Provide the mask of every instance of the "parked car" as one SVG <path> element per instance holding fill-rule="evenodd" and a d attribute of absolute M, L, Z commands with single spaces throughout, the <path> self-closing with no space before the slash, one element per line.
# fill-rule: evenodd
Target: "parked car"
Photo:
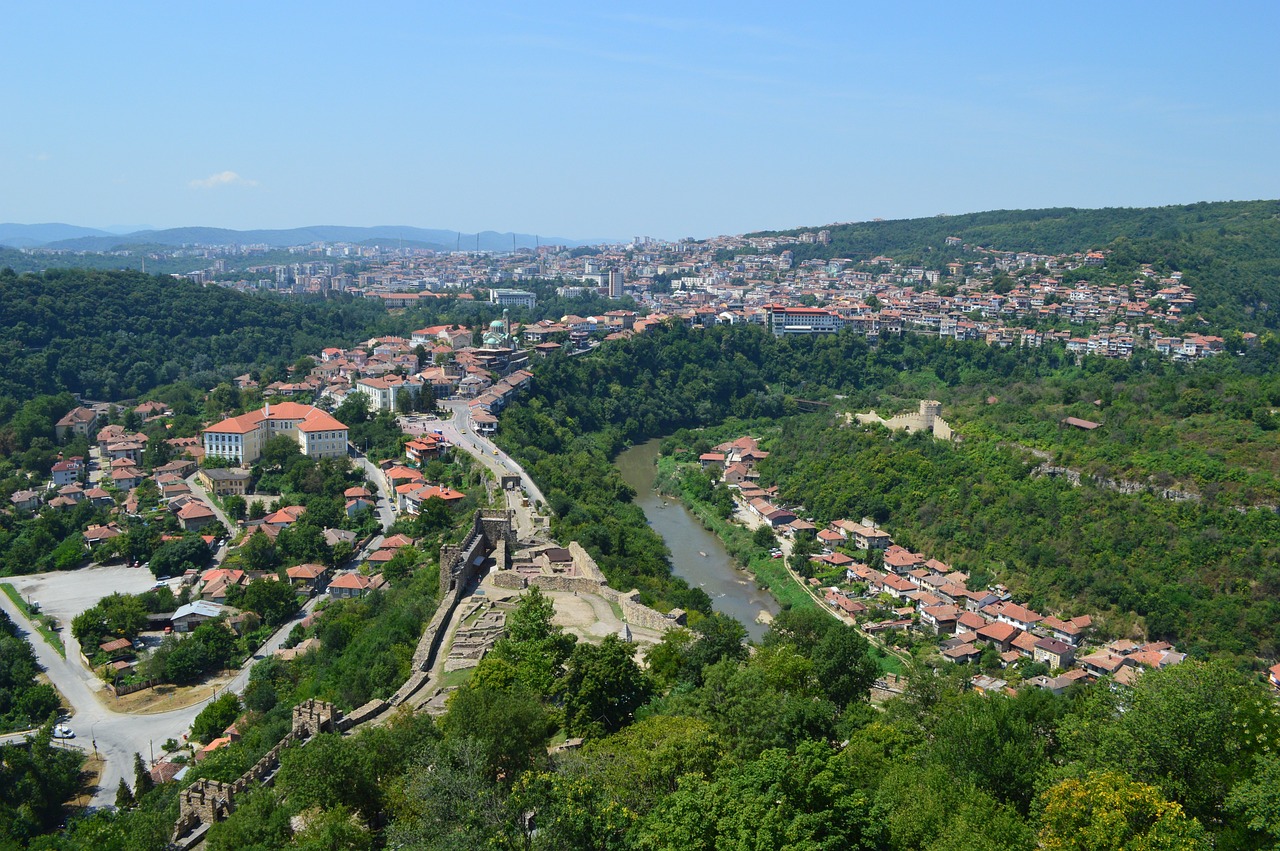
<path fill-rule="evenodd" d="M 70 739 L 75 738 L 75 733 L 65 724 L 59 724 L 54 727 L 52 735 L 56 739 Z"/>

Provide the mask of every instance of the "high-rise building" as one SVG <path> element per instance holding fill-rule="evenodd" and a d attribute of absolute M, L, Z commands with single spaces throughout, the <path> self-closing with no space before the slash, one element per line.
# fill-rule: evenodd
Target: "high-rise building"
<path fill-rule="evenodd" d="M 608 277 L 608 287 L 609 297 L 615 299 L 621 298 L 623 294 L 623 273 L 617 269 L 609 270 Z"/>

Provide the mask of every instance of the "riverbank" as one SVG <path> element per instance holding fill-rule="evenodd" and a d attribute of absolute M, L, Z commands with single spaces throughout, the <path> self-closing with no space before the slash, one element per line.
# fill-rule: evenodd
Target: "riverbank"
<path fill-rule="evenodd" d="M 786 567 L 786 558 L 774 558 L 754 542 L 752 528 L 721 516 L 715 507 L 693 498 L 682 485 L 677 461 L 669 456 L 659 456 L 657 460 L 657 476 L 655 485 L 659 493 L 678 499 L 687 510 L 701 521 L 704 527 L 718 538 L 737 565 L 754 576 L 758 584 L 775 597 L 784 608 L 801 608 L 818 609 L 843 622 L 843 618 L 822 604 L 813 590 L 802 585 L 800 579 Z M 869 637 L 870 654 L 882 672 L 901 675 L 905 672 L 904 661 L 878 641 Z"/>
<path fill-rule="evenodd" d="M 775 559 L 753 543 L 751 531 L 742 526 L 720 516 L 715 507 L 694 499 L 682 488 L 675 459 L 668 456 L 658 456 L 656 486 L 659 493 L 676 498 L 702 523 L 703 527 L 719 539 L 738 568 L 752 575 L 759 586 L 767 590 L 783 608 L 817 608 L 814 598 L 794 581 L 785 567 L 784 559 Z"/>
<path fill-rule="evenodd" d="M 661 495 L 655 489 L 659 443 L 655 440 L 634 446 L 619 454 L 614 462 L 623 479 L 635 492 L 633 503 L 643 514 L 649 529 L 661 538 L 668 552 L 671 574 L 707 595 L 714 610 L 731 617 L 743 624 L 752 640 L 758 641 L 763 638 L 772 619 L 780 610 L 777 599 L 755 581 L 751 574 L 741 569 L 737 561 L 727 550 L 721 537 L 706 528 L 702 520 L 677 499 Z"/>

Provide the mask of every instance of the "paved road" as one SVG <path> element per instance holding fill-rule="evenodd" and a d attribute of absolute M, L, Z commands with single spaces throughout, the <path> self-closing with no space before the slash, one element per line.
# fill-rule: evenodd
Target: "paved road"
<path fill-rule="evenodd" d="M 132 786 L 135 752 L 148 761 L 164 741 L 171 738 L 180 741 L 201 709 L 216 695 L 227 691 L 242 692 L 248 681 L 249 671 L 256 659 L 250 658 L 231 681 L 216 690 L 210 686 L 208 696 L 193 706 L 155 714 L 133 715 L 117 712 L 111 706 L 115 699 L 105 688 L 105 684 L 78 662 L 79 649 L 68 629 L 63 633 L 68 659 L 63 659 L 49 646 L 7 596 L 0 594 L 0 604 L 35 651 L 37 660 L 53 683 L 72 706 L 69 724 L 78 737 L 65 743 L 89 751 L 95 750 L 106 759 L 103 774 L 91 805 L 97 807 L 113 805 L 119 781 L 124 777 Z M 277 631 L 258 653 L 266 657 L 282 646 L 294 624 L 290 622 Z M 312 612 L 321 597 L 308 602 L 305 611 Z"/>
<path fill-rule="evenodd" d="M 508 506 L 515 511 L 518 535 L 523 539 L 532 539 L 537 529 L 541 528 L 534 520 L 533 505 L 546 504 L 545 497 L 532 479 L 521 466 L 486 437 L 476 434 L 468 427 L 466 421 L 468 408 L 466 400 L 446 400 L 440 404 L 454 413 L 452 419 L 441 421 L 435 424 L 447 441 L 473 455 L 497 477 L 515 474 L 519 476 L 523 491 L 530 498 L 531 507 L 522 506 L 522 493 L 507 492 Z"/>
<path fill-rule="evenodd" d="M 354 458 L 355 463 L 362 467 L 368 480 L 375 484 L 379 497 L 376 510 L 384 532 L 390 529 L 396 519 L 394 495 L 389 491 L 385 477 L 380 469 L 363 455 L 356 454 Z"/>
<path fill-rule="evenodd" d="M 210 496 L 206 490 L 200 483 L 196 474 L 192 474 L 185 480 L 195 496 L 211 509 L 220 523 L 233 535 L 238 527 L 237 524 L 228 518 Z"/>

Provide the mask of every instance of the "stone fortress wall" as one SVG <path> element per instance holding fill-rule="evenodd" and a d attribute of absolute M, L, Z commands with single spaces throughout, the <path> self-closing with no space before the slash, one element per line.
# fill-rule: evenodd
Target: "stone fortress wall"
<path fill-rule="evenodd" d="M 941 416 L 942 404 L 935 400 L 922 400 L 919 404 L 919 411 L 915 413 L 901 414 L 886 420 L 872 410 L 868 413 L 853 415 L 860 424 L 878 423 L 892 430 L 904 430 L 910 433 L 922 431 L 931 432 L 936 439 L 950 440 L 954 437 L 951 427 Z"/>
<path fill-rule="evenodd" d="M 180 812 L 171 839 L 171 844 L 181 848 L 192 848 L 202 840 L 209 825 L 226 818 L 235 808 L 235 797 L 255 785 L 271 785 L 280 766 L 280 756 L 285 749 L 302 745 L 312 737 L 325 732 L 340 732 L 352 725 L 331 703 L 309 699 L 293 708 L 291 730 L 282 740 L 232 783 L 200 778 L 179 793 Z"/>
<path fill-rule="evenodd" d="M 619 604 L 626 622 L 633 625 L 657 631 L 664 631 L 686 624 L 686 613 L 679 608 L 665 614 L 657 611 L 639 602 L 639 590 L 620 592 L 612 588 L 598 566 L 581 545 L 572 541 L 568 547 L 571 557 L 571 571 L 562 573 L 544 572 L 532 575 L 511 569 L 495 571 L 491 579 L 496 586 L 518 590 L 533 586 L 543 590 L 573 592 L 596 595 L 606 600 Z"/>

